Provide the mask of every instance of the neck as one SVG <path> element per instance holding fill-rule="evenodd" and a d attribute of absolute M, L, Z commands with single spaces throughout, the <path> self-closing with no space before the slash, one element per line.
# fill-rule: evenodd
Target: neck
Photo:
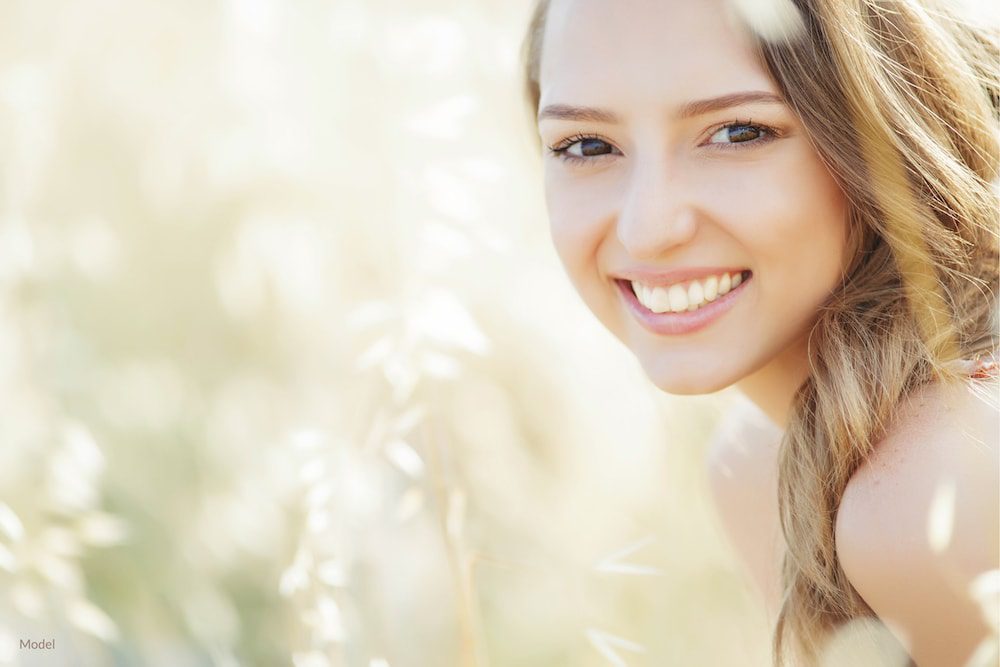
<path fill-rule="evenodd" d="M 803 336 L 761 368 L 747 376 L 736 384 L 737 388 L 779 427 L 784 430 L 786 428 L 793 397 L 808 376 L 809 370 L 807 348 L 808 336 Z"/>

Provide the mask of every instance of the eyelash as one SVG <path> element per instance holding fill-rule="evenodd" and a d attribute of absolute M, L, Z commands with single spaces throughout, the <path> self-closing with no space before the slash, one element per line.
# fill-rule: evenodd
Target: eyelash
<path fill-rule="evenodd" d="M 743 144 L 757 145 L 769 142 L 781 136 L 776 129 L 750 120 L 733 120 L 715 127 L 708 133 L 709 139 L 721 130 L 736 127 L 748 127 L 760 132 L 761 136 L 756 139 L 744 142 L 728 143 L 707 143 L 700 144 L 714 150 L 746 150 Z M 566 138 L 547 149 L 558 158 L 570 163 L 580 163 L 589 162 L 609 156 L 609 154 L 590 157 L 583 157 L 572 155 L 567 152 L 569 148 L 580 141 L 592 139 L 604 142 L 616 149 L 612 142 L 598 135 L 579 133 Z"/>
<path fill-rule="evenodd" d="M 609 156 L 605 155 L 590 157 L 583 157 L 572 155 L 567 152 L 570 147 L 579 142 L 590 139 L 594 139 L 604 142 L 613 147 L 615 145 L 605 138 L 598 135 L 579 133 L 566 138 L 549 147 L 548 150 L 558 158 L 570 163 L 582 163 Z"/>

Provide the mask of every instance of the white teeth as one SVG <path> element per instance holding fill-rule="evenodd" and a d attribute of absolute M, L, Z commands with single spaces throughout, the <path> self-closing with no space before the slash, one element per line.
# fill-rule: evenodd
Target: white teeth
<path fill-rule="evenodd" d="M 705 300 L 709 302 L 714 301 L 718 295 L 718 285 L 719 281 L 717 276 L 709 276 L 704 282 L 703 290 Z"/>
<path fill-rule="evenodd" d="M 657 313 L 661 313 L 671 311 L 667 288 L 662 287 L 658 287 L 650 290 L 648 303 L 650 304 L 650 309 Z"/>
<path fill-rule="evenodd" d="M 639 301 L 650 310 L 657 313 L 661 313 L 671 311 L 670 307 L 667 288 L 663 287 L 649 287 L 637 282 L 632 282 L 633 288 Z"/>
<path fill-rule="evenodd" d="M 715 276 L 709 276 L 701 280 L 693 280 L 685 285 L 680 284 L 652 287 L 633 280 L 632 285 L 635 294 L 640 303 L 650 310 L 656 313 L 694 311 L 722 296 L 742 283 L 742 273 L 729 274 Z"/>
<path fill-rule="evenodd" d="M 669 290 L 669 299 L 670 307 L 673 312 L 680 312 L 688 309 L 688 297 L 687 292 L 681 285 L 672 285 Z"/>
<path fill-rule="evenodd" d="M 687 310 L 695 310 L 705 301 L 704 296 L 703 287 L 699 281 L 692 281 L 688 287 L 687 296 L 689 305 Z"/>
<path fill-rule="evenodd" d="M 731 279 L 729 274 L 723 274 L 719 281 L 718 289 L 718 293 L 720 296 L 726 294 L 730 291 L 731 287 Z"/>

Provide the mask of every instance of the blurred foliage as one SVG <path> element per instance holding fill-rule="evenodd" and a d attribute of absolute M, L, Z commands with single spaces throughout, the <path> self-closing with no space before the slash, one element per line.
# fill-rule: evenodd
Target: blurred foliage
<path fill-rule="evenodd" d="M 269 665 L 376 667 L 765 664 L 768 630 L 715 526 L 702 477 L 704 442 L 729 397 L 670 399 L 647 384 L 632 357 L 595 324 L 566 283 L 548 241 L 537 154 L 519 80 L 519 49 L 529 3 L 444 0 L 157 2 L 150 0 L 9 0 L 0 11 L 0 665 Z M 56 639 L 56 652 L 19 650 L 20 639 Z"/>

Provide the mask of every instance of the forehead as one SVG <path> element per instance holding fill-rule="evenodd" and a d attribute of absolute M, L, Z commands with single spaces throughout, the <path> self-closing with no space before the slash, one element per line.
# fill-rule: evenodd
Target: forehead
<path fill-rule="evenodd" d="M 585 103 L 620 109 L 635 104 L 668 105 L 750 89 L 778 92 L 763 66 L 757 59 L 748 35 L 739 28 L 725 0 L 553 0 L 546 18 L 540 73 L 542 103 Z"/>

